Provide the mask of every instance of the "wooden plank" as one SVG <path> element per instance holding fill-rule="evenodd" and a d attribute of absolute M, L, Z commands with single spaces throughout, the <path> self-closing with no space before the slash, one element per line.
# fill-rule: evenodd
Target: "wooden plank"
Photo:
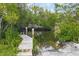
<path fill-rule="evenodd" d="M 20 35 L 20 36 L 22 39 L 22 41 L 19 46 L 18 49 L 22 51 L 20 52 L 16 55 L 21 56 L 31 56 L 32 54 L 32 38 L 26 35 Z"/>

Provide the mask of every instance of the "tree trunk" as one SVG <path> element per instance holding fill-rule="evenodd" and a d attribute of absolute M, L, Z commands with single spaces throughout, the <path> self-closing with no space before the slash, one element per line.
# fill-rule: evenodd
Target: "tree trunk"
<path fill-rule="evenodd" d="M 2 17 L 0 17 L 0 40 L 1 38 L 1 31 L 2 33 L 1 29 Z"/>

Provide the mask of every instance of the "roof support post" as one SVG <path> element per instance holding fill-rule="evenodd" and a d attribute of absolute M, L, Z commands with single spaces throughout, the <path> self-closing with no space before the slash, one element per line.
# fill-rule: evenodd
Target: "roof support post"
<path fill-rule="evenodd" d="M 26 36 L 28 31 L 27 29 L 28 29 L 26 26 Z"/>
<path fill-rule="evenodd" d="M 34 40 L 34 28 L 32 28 L 32 37 Z"/>

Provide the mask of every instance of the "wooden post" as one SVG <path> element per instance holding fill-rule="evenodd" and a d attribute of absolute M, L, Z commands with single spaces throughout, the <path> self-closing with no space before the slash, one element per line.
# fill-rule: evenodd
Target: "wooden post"
<path fill-rule="evenodd" d="M 56 46 L 58 46 L 60 42 L 58 40 L 56 43 Z"/>
<path fill-rule="evenodd" d="M 27 31 L 28 31 L 26 26 L 26 34 L 27 36 Z"/>
<path fill-rule="evenodd" d="M 34 40 L 34 28 L 32 28 L 32 37 Z"/>

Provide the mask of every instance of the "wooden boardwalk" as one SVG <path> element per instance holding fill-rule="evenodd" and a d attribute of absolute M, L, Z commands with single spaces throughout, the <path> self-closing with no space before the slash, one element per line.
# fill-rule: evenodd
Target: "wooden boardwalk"
<path fill-rule="evenodd" d="M 33 46 L 32 42 L 32 38 L 27 35 L 21 35 L 19 36 L 23 39 L 18 48 L 20 51 L 17 55 L 18 56 L 32 56 L 32 44 Z"/>

